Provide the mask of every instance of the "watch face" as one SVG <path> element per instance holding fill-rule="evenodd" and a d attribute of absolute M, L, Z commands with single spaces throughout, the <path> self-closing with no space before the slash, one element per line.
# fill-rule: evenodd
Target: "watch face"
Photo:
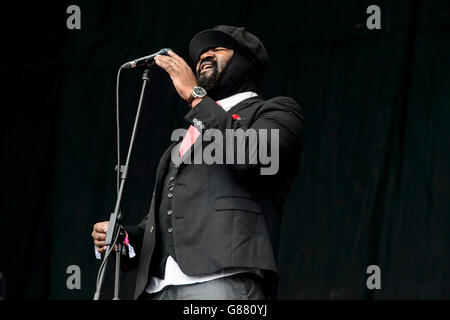
<path fill-rule="evenodd" d="M 204 97 L 206 94 L 206 90 L 201 87 L 197 87 L 197 86 L 193 88 L 193 92 L 196 96 L 200 97 Z"/>

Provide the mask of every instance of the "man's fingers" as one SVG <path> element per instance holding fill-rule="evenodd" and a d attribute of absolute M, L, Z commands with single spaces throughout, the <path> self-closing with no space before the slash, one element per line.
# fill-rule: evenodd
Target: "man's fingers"
<path fill-rule="evenodd" d="M 107 247 L 105 246 L 97 248 L 97 251 L 100 253 L 102 253 L 106 251 Z"/>
<path fill-rule="evenodd" d="M 107 228 L 108 230 L 109 221 L 105 221 L 103 222 L 99 222 L 95 224 L 94 223 L 93 229 L 92 236 L 94 240 L 94 244 L 97 248 L 97 252 L 101 253 L 105 252 L 107 248 L 105 245 L 106 236 Z"/>
<path fill-rule="evenodd" d="M 100 223 L 96 223 L 94 226 L 94 232 L 101 232 L 101 228 Z"/>
<path fill-rule="evenodd" d="M 175 61 L 171 58 L 165 56 L 161 56 L 159 59 L 155 59 L 155 60 L 157 64 L 168 72 L 173 71 L 176 66 L 177 62 Z"/>
<path fill-rule="evenodd" d="M 172 71 L 170 67 L 171 67 L 169 64 L 161 59 L 162 60 L 158 59 L 159 60 L 155 59 L 156 64 L 162 68 L 167 72 L 170 74 L 171 70 Z"/>
<path fill-rule="evenodd" d="M 180 63 L 185 63 L 185 60 L 178 55 L 174 52 L 170 50 L 168 52 L 170 57 L 171 57 Z"/>
<path fill-rule="evenodd" d="M 181 58 L 177 56 L 172 56 L 170 57 L 162 55 L 160 55 L 155 57 L 155 60 L 158 65 L 162 67 L 168 72 L 174 70 L 179 67 L 182 67 L 187 66 L 186 62 Z"/>
<path fill-rule="evenodd" d="M 109 222 L 99 222 L 94 225 L 94 232 L 105 233 L 106 233 L 108 228 Z"/>
<path fill-rule="evenodd" d="M 106 238 L 106 234 L 102 233 L 96 233 L 93 235 L 94 239 L 94 240 L 101 241 L 105 240 Z"/>
<path fill-rule="evenodd" d="M 177 56 L 171 55 L 170 55 L 171 53 L 169 50 L 169 55 L 171 56 L 161 55 L 159 55 L 155 57 L 155 60 L 160 60 L 170 64 L 172 62 L 179 64 L 184 62 L 184 60 L 181 60 L 181 58 Z"/>
<path fill-rule="evenodd" d="M 155 61 L 157 62 L 160 61 L 158 62 L 163 62 L 169 64 L 170 60 L 171 61 L 175 62 L 173 58 L 163 55 L 158 55 L 155 57 Z"/>
<path fill-rule="evenodd" d="M 104 253 L 107 249 L 107 247 L 105 246 L 100 246 L 102 247 L 97 247 L 97 251 L 100 253 Z M 115 244 L 114 250 L 118 249 L 117 248 L 117 247 Z"/>
<path fill-rule="evenodd" d="M 98 240 L 94 240 L 94 242 L 95 246 L 100 247 L 100 248 L 104 246 L 105 246 L 105 243 L 104 239 L 103 241 Z"/>

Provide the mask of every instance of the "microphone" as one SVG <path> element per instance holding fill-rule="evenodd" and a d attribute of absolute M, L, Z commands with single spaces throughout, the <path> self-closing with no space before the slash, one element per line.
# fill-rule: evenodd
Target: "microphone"
<path fill-rule="evenodd" d="M 164 48 L 159 51 L 153 54 L 146 56 L 140 58 L 126 63 L 119 68 L 124 69 L 130 69 L 135 67 L 147 65 L 151 62 L 154 62 L 154 57 L 158 55 L 164 55 L 168 56 L 168 50 L 173 50 L 169 48 Z M 150 64 L 151 65 L 154 63 Z"/>

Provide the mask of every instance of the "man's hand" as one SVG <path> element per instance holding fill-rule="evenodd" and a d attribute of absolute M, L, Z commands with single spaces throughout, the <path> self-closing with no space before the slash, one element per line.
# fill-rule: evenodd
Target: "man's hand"
<path fill-rule="evenodd" d="M 191 69 L 184 59 L 179 56 L 172 51 L 169 50 L 169 56 L 159 55 L 156 56 L 155 59 L 156 64 L 165 70 L 170 76 L 173 82 L 174 86 L 181 98 L 187 101 L 190 98 L 193 87 L 197 85 L 196 77 Z"/>
<path fill-rule="evenodd" d="M 92 238 L 93 236 L 95 246 L 97 247 L 98 252 L 102 253 L 106 251 L 105 241 L 106 239 L 106 234 L 108 229 L 109 223 L 109 221 L 103 221 L 105 222 L 100 222 L 95 224 L 93 227 Z"/>

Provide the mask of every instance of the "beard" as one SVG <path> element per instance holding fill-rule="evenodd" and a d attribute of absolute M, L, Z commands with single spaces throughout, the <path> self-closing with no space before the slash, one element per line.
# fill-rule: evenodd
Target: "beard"
<path fill-rule="evenodd" d="M 212 59 L 214 58 L 208 57 L 203 61 L 201 62 L 209 61 L 211 64 L 211 70 L 212 70 L 209 75 L 206 75 L 207 71 L 206 72 L 202 74 L 201 71 L 197 72 L 196 77 L 197 82 L 199 86 L 203 88 L 208 92 L 214 88 L 219 82 L 222 75 L 226 67 L 221 71 L 223 72 L 219 72 L 217 62 Z"/>
<path fill-rule="evenodd" d="M 236 50 L 232 56 L 227 62 L 223 69 L 219 70 L 217 63 L 212 57 L 206 57 L 202 62 L 207 61 L 211 61 L 211 71 L 206 71 L 202 73 L 198 72 L 196 74 L 197 83 L 207 91 L 207 95 L 215 101 L 220 100 L 240 92 L 251 91 L 258 92 L 260 87 L 262 76 L 257 68 L 250 58 Z"/>

